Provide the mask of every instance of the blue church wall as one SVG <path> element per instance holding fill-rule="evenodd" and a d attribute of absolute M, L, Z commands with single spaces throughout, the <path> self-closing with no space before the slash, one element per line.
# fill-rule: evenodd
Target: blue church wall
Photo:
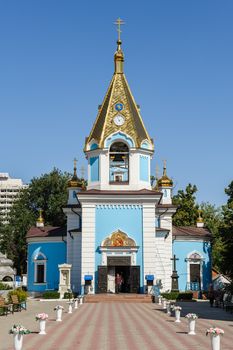
<path fill-rule="evenodd" d="M 210 242 L 190 241 L 186 240 L 182 241 L 176 241 L 176 239 L 173 243 L 173 252 L 179 260 L 176 263 L 177 270 L 179 277 L 179 289 L 183 291 L 187 289 L 188 275 L 188 266 L 187 266 L 189 262 L 186 260 L 191 253 L 196 252 L 200 254 L 203 259 L 202 262 L 202 285 L 203 283 L 202 289 L 207 290 L 209 285 L 211 282 L 211 246 Z"/>
<path fill-rule="evenodd" d="M 28 243 L 28 290 L 36 292 L 42 292 L 48 289 L 58 289 L 59 281 L 59 273 L 58 264 L 62 264 L 66 262 L 66 242 L 34 242 L 32 243 Z M 39 254 L 40 257 L 40 253 L 46 257 L 46 283 L 35 283 L 35 275 L 34 277 L 35 269 L 35 265 L 34 258 L 35 260 Z"/>
<path fill-rule="evenodd" d="M 149 181 L 149 158 L 146 156 L 144 156 L 140 155 L 140 180 L 143 181 Z"/>
<path fill-rule="evenodd" d="M 137 205 L 97 205 L 96 210 L 96 245 L 95 264 L 96 276 L 97 278 L 98 265 L 102 265 L 101 256 L 101 252 L 99 251 L 99 247 L 104 239 L 111 235 L 115 231 L 120 230 L 127 234 L 131 238 L 135 240 L 137 246 L 139 246 L 136 258 L 136 265 L 140 265 L 140 285 L 142 290 L 144 281 L 143 276 L 143 250 L 142 246 L 143 228 L 143 224 L 142 207 Z M 96 277 L 96 289 L 98 282 Z"/>
<path fill-rule="evenodd" d="M 99 181 L 99 157 L 91 157 L 90 159 L 91 175 L 91 182 L 94 182 Z"/>

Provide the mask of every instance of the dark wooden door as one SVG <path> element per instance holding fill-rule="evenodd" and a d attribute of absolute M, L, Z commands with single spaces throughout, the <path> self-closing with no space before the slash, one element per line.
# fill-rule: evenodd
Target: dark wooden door
<path fill-rule="evenodd" d="M 107 293 L 107 266 L 98 266 L 98 292 L 101 293 Z"/>
<path fill-rule="evenodd" d="M 140 266 L 131 266 L 130 269 L 130 292 L 133 293 L 139 293 L 140 291 Z"/>
<path fill-rule="evenodd" d="M 190 264 L 190 282 L 196 282 L 200 283 L 200 264 Z"/>

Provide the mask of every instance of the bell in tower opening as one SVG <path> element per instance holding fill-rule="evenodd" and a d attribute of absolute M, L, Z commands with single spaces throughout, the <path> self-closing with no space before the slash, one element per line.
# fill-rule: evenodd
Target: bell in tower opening
<path fill-rule="evenodd" d="M 127 145 L 125 143 L 121 142 L 116 142 L 111 145 L 109 153 L 109 177 L 110 183 L 115 182 L 120 182 L 120 183 L 129 181 L 129 149 Z"/>

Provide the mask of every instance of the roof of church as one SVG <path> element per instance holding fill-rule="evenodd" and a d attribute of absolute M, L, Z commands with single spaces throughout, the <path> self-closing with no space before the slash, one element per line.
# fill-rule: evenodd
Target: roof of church
<path fill-rule="evenodd" d="M 139 108 L 136 103 L 130 89 L 123 71 L 124 56 L 121 47 L 121 40 L 117 40 L 118 47 L 114 56 L 115 66 L 115 72 L 109 86 L 103 102 L 99 109 L 98 114 L 90 134 L 86 140 L 85 151 L 87 151 L 87 146 L 89 142 L 94 139 L 98 144 L 99 148 L 104 148 L 104 140 L 109 136 L 115 132 L 121 132 L 125 133 L 133 139 L 136 147 L 140 147 L 143 140 L 147 140 L 153 144 L 153 142 L 150 138 L 144 125 L 141 117 Z M 124 117 L 125 121 L 120 127 L 114 123 L 113 118 L 120 113 Z M 117 104 L 121 106 L 120 110 L 116 108 Z"/>
<path fill-rule="evenodd" d="M 208 229 L 204 228 L 200 228 L 192 226 L 181 226 L 179 227 L 173 226 L 173 236 L 180 236 L 199 237 L 210 237 L 212 236 L 210 231 Z"/>
<path fill-rule="evenodd" d="M 26 236 L 26 238 L 39 237 L 59 237 L 66 236 L 67 234 L 67 228 L 65 227 L 60 227 L 46 226 L 42 228 L 36 227 L 31 227 L 28 232 Z"/>

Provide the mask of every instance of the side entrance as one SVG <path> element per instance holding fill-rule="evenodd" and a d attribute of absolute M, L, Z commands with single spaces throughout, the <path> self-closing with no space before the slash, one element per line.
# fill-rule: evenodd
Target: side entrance
<path fill-rule="evenodd" d="M 117 275 L 120 276 L 122 281 L 120 289 L 120 293 L 139 293 L 140 289 L 140 266 L 130 266 L 131 257 L 107 257 L 107 266 L 98 266 L 98 293 L 116 293 L 116 283 L 115 283 Z"/>

